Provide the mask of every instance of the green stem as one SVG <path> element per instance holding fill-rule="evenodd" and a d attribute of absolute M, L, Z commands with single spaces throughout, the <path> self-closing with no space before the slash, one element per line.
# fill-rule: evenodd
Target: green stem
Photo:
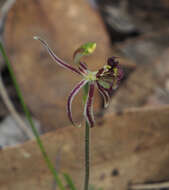
<path fill-rule="evenodd" d="M 88 190 L 89 184 L 90 168 L 90 157 L 89 159 L 90 153 L 90 127 L 87 121 L 86 120 L 85 129 L 85 173 L 84 186 L 84 190 Z M 83 98 L 84 102 L 86 102 L 88 94 L 89 86 L 87 83 L 84 87 L 84 93 Z"/>
<path fill-rule="evenodd" d="M 7 66 L 11 77 L 14 85 L 16 89 L 17 94 L 21 104 L 24 112 L 29 123 L 35 136 L 37 143 L 38 144 L 45 161 L 49 169 L 53 175 L 60 189 L 61 190 L 65 190 L 65 189 L 59 177 L 58 178 L 58 174 L 55 169 L 53 165 L 46 152 L 43 144 L 40 138 L 37 130 L 32 119 L 30 112 L 29 112 L 27 107 L 25 103 L 21 92 L 12 68 L 7 56 L 3 47 L 2 43 L 0 41 L 0 50 L 4 59 L 5 62 Z"/>
<path fill-rule="evenodd" d="M 84 190 L 88 190 L 89 183 L 90 169 L 90 162 L 89 158 L 90 154 L 90 127 L 86 121 L 85 132 L 85 179 L 84 186 Z"/>

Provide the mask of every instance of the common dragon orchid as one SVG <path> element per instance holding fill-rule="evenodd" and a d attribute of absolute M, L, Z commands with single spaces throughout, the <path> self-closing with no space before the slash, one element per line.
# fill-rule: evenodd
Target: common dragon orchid
<path fill-rule="evenodd" d="M 104 106 L 107 107 L 109 103 L 112 90 L 117 88 L 119 83 L 123 76 L 123 74 L 122 70 L 119 65 L 119 63 L 116 59 L 116 57 L 112 57 L 108 58 L 107 63 L 107 64 L 97 71 L 93 72 L 89 70 L 88 71 L 87 65 L 83 62 L 81 61 L 81 57 L 89 55 L 93 53 L 96 47 L 96 43 L 92 42 L 86 43 L 76 50 L 73 56 L 74 62 L 75 63 L 77 67 L 73 67 L 56 56 L 52 49 L 51 49 L 45 41 L 40 38 L 36 36 L 35 35 L 34 39 L 39 40 L 46 49 L 55 62 L 61 66 L 77 74 L 82 76 L 83 78 L 74 88 L 71 92 L 68 98 L 67 105 L 67 110 L 68 116 L 72 124 L 75 126 L 75 124 L 72 118 L 72 109 L 71 111 L 72 102 L 74 98 L 83 86 L 84 87 L 87 83 L 88 85 L 88 94 L 85 102 L 84 111 L 84 116 L 86 120 L 90 127 L 93 127 L 95 122 L 94 123 L 93 108 L 93 102 L 94 90 L 96 86 L 99 92 L 102 96 L 104 100 Z"/>

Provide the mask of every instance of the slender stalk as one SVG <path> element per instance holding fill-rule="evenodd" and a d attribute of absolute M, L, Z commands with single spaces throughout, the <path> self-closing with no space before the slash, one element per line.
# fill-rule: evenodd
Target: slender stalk
<path fill-rule="evenodd" d="M 0 41 L 0 50 L 2 54 L 2 55 L 10 73 L 10 75 L 13 81 L 14 85 L 16 89 L 17 94 L 26 116 L 34 134 L 38 145 L 39 145 L 39 147 L 49 169 L 53 175 L 57 183 L 60 190 L 65 190 L 65 189 L 59 177 L 58 178 L 58 174 L 55 169 L 53 165 L 46 152 L 43 144 L 41 140 L 37 130 L 31 117 L 31 115 L 25 103 L 21 92 L 12 68 L 7 56 L 3 47 L 2 43 Z"/>
<path fill-rule="evenodd" d="M 85 179 L 84 186 L 84 190 L 88 190 L 89 183 L 90 169 L 90 158 L 89 160 L 90 152 L 90 127 L 86 121 L 85 132 Z"/>
<path fill-rule="evenodd" d="M 84 190 L 88 190 L 89 186 L 89 182 L 90 170 L 90 157 L 89 159 L 90 155 L 90 127 L 87 121 L 86 120 L 85 129 L 85 173 L 84 186 Z M 84 87 L 84 90 L 83 101 L 86 102 L 88 94 L 89 86 L 87 83 Z"/>

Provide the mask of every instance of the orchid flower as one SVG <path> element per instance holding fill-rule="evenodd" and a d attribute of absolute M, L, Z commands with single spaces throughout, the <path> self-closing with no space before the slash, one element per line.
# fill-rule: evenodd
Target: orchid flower
<path fill-rule="evenodd" d="M 84 111 L 84 116 L 86 120 L 90 127 L 93 127 L 95 122 L 94 120 L 93 111 L 93 99 L 95 86 L 97 88 L 99 92 L 102 96 L 104 100 L 104 106 L 107 107 L 109 103 L 112 90 L 117 88 L 119 83 L 123 76 L 123 74 L 122 70 L 119 65 L 119 63 L 116 59 L 116 57 L 112 57 L 108 58 L 107 63 L 107 64 L 97 71 L 93 72 L 89 70 L 88 70 L 87 66 L 84 62 L 80 61 L 83 56 L 87 56 L 93 53 L 96 47 L 96 43 L 92 42 L 87 43 L 78 48 L 73 55 L 74 63 L 75 63 L 77 67 L 73 67 L 59 58 L 48 45 L 45 41 L 40 38 L 36 36 L 34 38 L 35 40 L 39 40 L 46 49 L 55 62 L 61 66 L 77 74 L 82 76 L 82 80 L 77 84 L 71 92 L 68 98 L 67 105 L 67 109 L 68 117 L 71 122 L 74 126 L 76 126 L 73 120 L 71 106 L 72 108 L 72 102 L 74 98 L 81 89 L 87 84 L 88 84 L 88 94 L 85 102 Z"/>

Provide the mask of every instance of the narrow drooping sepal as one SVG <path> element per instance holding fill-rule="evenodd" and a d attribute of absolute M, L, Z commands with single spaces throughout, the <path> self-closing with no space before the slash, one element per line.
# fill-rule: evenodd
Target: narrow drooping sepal
<path fill-rule="evenodd" d="M 94 90 L 94 82 L 90 82 L 89 85 L 89 87 L 87 99 L 85 103 L 84 114 L 84 116 L 86 120 L 90 127 L 93 127 L 95 122 L 94 119 L 93 110 L 93 106 Z"/>
<path fill-rule="evenodd" d="M 39 37 L 35 36 L 34 38 L 35 40 L 39 40 L 46 49 L 55 62 L 62 67 L 74 72 L 80 74 L 81 76 L 81 74 L 78 69 L 75 68 L 68 64 L 62 60 L 57 56 L 56 55 L 53 51 L 48 45 L 46 41 L 43 40 Z"/>
<path fill-rule="evenodd" d="M 107 90 L 105 90 L 97 81 L 97 87 L 99 92 L 102 96 L 104 101 L 104 107 L 107 108 L 109 104 L 110 100 L 110 96 Z"/>
<path fill-rule="evenodd" d="M 76 125 L 75 124 L 72 117 L 72 111 L 71 106 L 72 108 L 72 102 L 74 98 L 76 95 L 80 90 L 88 81 L 87 80 L 83 80 L 79 82 L 74 88 L 71 92 L 68 98 L 67 105 L 67 109 L 68 117 L 71 122 L 74 126 L 78 126 Z M 79 128 L 81 125 L 78 125 Z"/>

